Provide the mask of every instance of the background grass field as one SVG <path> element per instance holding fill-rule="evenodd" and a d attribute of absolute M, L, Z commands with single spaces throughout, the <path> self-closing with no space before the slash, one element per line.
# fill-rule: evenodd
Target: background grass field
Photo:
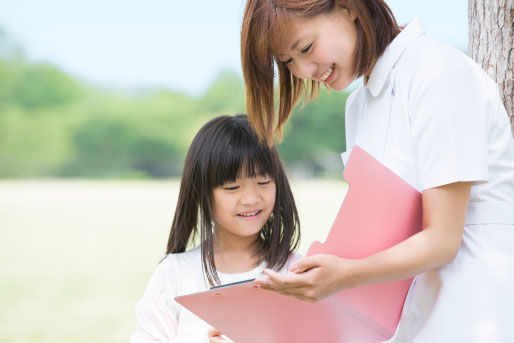
<path fill-rule="evenodd" d="M 150 276 L 163 254 L 178 193 L 178 181 L 115 182 L 89 181 L 2 181 L 0 185 L 0 342 L 19 343 L 41 342 L 94 343 L 127 342 L 135 326 L 133 305 L 139 299 Z M 324 240 L 348 187 L 343 181 L 300 180 L 292 183 L 300 215 L 303 236 L 300 252 L 304 254 L 313 240 Z"/>

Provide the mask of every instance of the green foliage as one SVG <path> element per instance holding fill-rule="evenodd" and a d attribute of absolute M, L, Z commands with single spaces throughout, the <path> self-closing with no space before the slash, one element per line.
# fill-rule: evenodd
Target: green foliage
<path fill-rule="evenodd" d="M 176 177 L 180 175 L 185 155 L 193 137 L 201 126 L 214 116 L 244 112 L 244 91 L 240 74 L 222 70 L 203 96 L 196 98 L 181 93 L 160 90 L 134 95 L 87 88 L 57 68 L 47 64 L 31 64 L 19 58 L 8 58 L 0 54 L 0 177 L 18 178 L 27 177 L 148 178 Z M 289 165 L 290 169 L 310 175 L 328 174 L 333 171 L 330 160 L 337 164 L 339 160 L 335 152 L 344 150 L 344 105 L 347 94 L 322 91 L 320 100 L 305 105 L 304 109 L 297 109 L 286 127 L 283 143 L 278 146 L 282 157 Z M 6 45 L 0 31 L 0 51 Z"/>
<path fill-rule="evenodd" d="M 0 111 L 0 177 L 19 177 L 52 176 L 69 154 L 69 122 L 61 120 L 63 113 L 50 113 L 42 111 L 28 113 L 18 109 L 12 108 L 8 110 Z"/>
<path fill-rule="evenodd" d="M 45 64 L 39 64 L 37 65 L 26 65 L 16 79 L 12 86 L 12 95 L 14 103 L 26 108 L 27 110 L 31 110 L 53 106 L 65 105 L 70 104 L 78 100 L 81 94 L 81 90 L 76 81 L 71 78 L 53 66 Z"/>
<path fill-rule="evenodd" d="M 206 110 L 214 114 L 232 114 L 245 112 L 244 97 L 244 87 L 241 78 L 235 73 L 231 71 L 221 71 L 215 80 L 201 100 L 202 104 Z"/>
<path fill-rule="evenodd" d="M 284 138 L 278 148 L 281 156 L 289 165 L 291 169 L 296 169 L 303 174 L 311 175 L 326 174 L 338 174 L 343 167 L 337 154 L 345 150 L 345 133 L 344 119 L 345 105 L 348 94 L 347 92 L 332 92 L 322 89 L 320 93 L 320 97 L 297 108 L 293 112 L 291 120 L 286 124 Z"/>

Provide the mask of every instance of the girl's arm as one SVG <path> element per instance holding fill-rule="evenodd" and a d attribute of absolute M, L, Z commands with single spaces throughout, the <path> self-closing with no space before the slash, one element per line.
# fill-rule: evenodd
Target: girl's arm
<path fill-rule="evenodd" d="M 410 238 L 388 249 L 365 258 L 352 260 L 340 258 L 333 255 L 316 255 L 302 259 L 292 268 L 295 273 L 285 274 L 279 274 L 269 270 L 264 271 L 270 279 L 260 279 L 255 282 L 265 288 L 272 289 L 284 294 L 291 295 L 303 300 L 316 301 L 342 290 L 366 284 L 389 282 L 404 279 L 439 267 L 451 261 L 456 256 L 461 243 L 471 185 L 471 182 L 457 182 L 423 191 L 422 196 L 423 218 L 423 230 Z"/>
<path fill-rule="evenodd" d="M 152 277 L 141 299 L 137 304 L 135 310 L 137 325 L 136 329 L 130 340 L 131 343 L 168 342 L 168 343 L 177 342 L 176 338 L 178 325 L 177 313 L 171 309 L 165 302 L 159 290 L 162 289 L 163 281 L 158 269 Z"/>

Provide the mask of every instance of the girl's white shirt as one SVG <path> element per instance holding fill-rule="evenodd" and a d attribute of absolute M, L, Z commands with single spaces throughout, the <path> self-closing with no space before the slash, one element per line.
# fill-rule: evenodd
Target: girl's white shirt
<path fill-rule="evenodd" d="M 495 82 L 465 54 L 449 46 L 426 37 L 421 22 L 416 19 L 403 29 L 377 61 L 368 81 L 350 95 L 346 107 L 346 133 L 347 151 L 341 155 L 345 164 L 353 146 L 359 145 L 419 191 L 459 181 L 472 181 L 472 185 L 462 245 L 454 261 L 436 270 L 417 276 L 404 305 L 404 309 L 394 342 L 514 342 L 514 332 L 511 327 L 514 309 L 514 144 L 509 121 Z"/>
<path fill-rule="evenodd" d="M 157 267 L 150 280 L 142 297 L 135 308 L 137 327 L 131 338 L 131 343 L 163 342 L 184 343 L 199 343 L 208 342 L 207 333 L 208 324 L 178 303 L 173 300 L 177 296 L 209 290 L 209 285 L 202 270 L 201 251 L 200 246 L 183 253 L 167 255 Z M 266 267 L 266 263 L 264 262 L 255 268 L 247 272 L 234 274 L 218 273 L 221 284 L 226 284 L 256 278 Z M 280 273 L 287 273 L 290 265 L 302 257 L 298 254 L 292 254 L 284 267 L 279 270 Z"/>

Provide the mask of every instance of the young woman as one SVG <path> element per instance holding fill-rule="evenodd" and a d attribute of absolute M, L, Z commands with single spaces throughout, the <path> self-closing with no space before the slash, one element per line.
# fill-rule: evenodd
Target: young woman
<path fill-rule="evenodd" d="M 422 192 L 423 231 L 387 250 L 362 259 L 350 260 L 328 255 L 311 256 L 300 261 L 291 269 L 297 273 L 283 275 L 266 270 L 269 279 L 258 280 L 260 285 L 304 300 L 315 301 L 341 290 L 366 284 L 392 281 L 417 276 L 406 300 L 398 329 L 392 340 L 398 342 L 514 342 L 514 334 L 510 327 L 514 305 L 514 144 L 507 116 L 494 82 L 471 60 L 461 52 L 426 36 L 419 20 L 414 20 L 405 27 L 400 27 L 386 3 L 381 0 L 248 0 L 243 20 L 242 35 L 242 62 L 249 119 L 260 137 L 271 145 L 274 133 L 277 137 L 295 105 L 305 92 L 312 97 L 321 84 L 335 90 L 344 90 L 356 77 L 363 77 L 364 83 L 348 97 L 346 108 L 346 150 L 342 160 L 346 162 L 353 146 L 357 144 Z M 275 116 L 274 69 L 278 70 L 278 112 Z"/>
<path fill-rule="evenodd" d="M 244 115 L 217 117 L 204 125 L 196 135 L 188 152 L 182 177 L 178 202 L 168 241 L 166 255 L 152 276 L 142 298 L 136 305 L 137 328 L 131 339 L 132 343 L 149 342 L 232 342 L 211 328 L 206 323 L 173 300 L 176 296 L 208 290 L 210 286 L 235 282 L 255 278 L 266 268 L 271 268 L 279 273 L 287 271 L 290 264 L 299 258 L 293 252 L 297 247 L 300 234 L 296 207 L 286 176 L 275 147 L 260 143 Z M 187 250 L 199 241 L 199 246 Z"/>

